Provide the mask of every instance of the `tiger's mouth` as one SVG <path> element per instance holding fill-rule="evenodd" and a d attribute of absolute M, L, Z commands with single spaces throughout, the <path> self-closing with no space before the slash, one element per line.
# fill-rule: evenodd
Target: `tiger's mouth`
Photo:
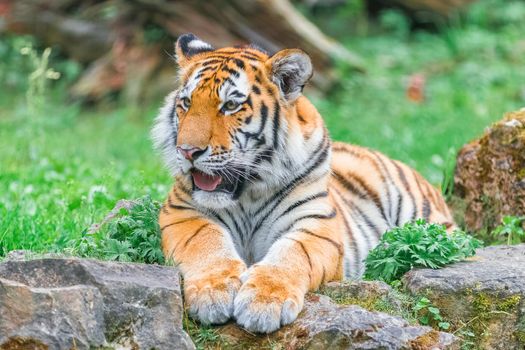
<path fill-rule="evenodd" d="M 200 190 L 208 192 L 224 192 L 229 194 L 233 194 L 237 188 L 239 181 L 239 177 L 232 178 L 231 176 L 225 177 L 218 175 L 210 175 L 203 172 L 194 168 L 190 171 L 192 179 L 193 190 Z"/>

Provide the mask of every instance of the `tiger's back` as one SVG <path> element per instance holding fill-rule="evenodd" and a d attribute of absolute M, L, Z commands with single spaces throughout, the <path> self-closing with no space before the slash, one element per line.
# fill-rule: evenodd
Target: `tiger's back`
<path fill-rule="evenodd" d="M 363 147 L 337 142 L 332 146 L 332 171 L 329 187 L 329 192 L 338 212 L 339 221 L 345 232 L 345 253 L 343 270 L 345 277 L 359 277 L 364 271 L 363 261 L 369 250 L 376 246 L 382 234 L 387 230 L 415 219 L 422 218 L 430 222 L 444 224 L 447 228 L 452 229 L 454 224 L 450 211 L 438 190 L 430 184 L 416 171 L 403 163 L 392 159 L 378 152 Z"/>

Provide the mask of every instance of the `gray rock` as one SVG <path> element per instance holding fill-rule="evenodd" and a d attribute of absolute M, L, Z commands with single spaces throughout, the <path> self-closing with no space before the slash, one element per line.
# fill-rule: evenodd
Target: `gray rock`
<path fill-rule="evenodd" d="M 333 303 L 328 296 L 314 294 L 308 294 L 305 303 L 304 309 L 295 322 L 270 335 L 258 336 L 246 332 L 231 323 L 219 329 L 227 348 L 248 349 L 257 349 L 280 345 L 289 350 L 296 349 L 332 349 L 336 350 L 343 349 L 459 349 L 459 339 L 450 334 L 436 331 L 429 327 L 413 326 L 401 318 L 377 312 L 371 312 L 355 305 L 344 306 Z"/>
<path fill-rule="evenodd" d="M 379 303 L 386 305 L 394 311 L 401 311 L 402 307 L 402 302 L 399 300 L 397 295 L 389 285 L 381 281 L 348 280 L 341 282 L 331 282 L 327 283 L 320 288 L 319 292 L 324 295 L 328 296 L 339 304 L 355 304 L 363 307 L 368 310 L 373 309 Z"/>
<path fill-rule="evenodd" d="M 453 321 L 460 330 L 468 330 L 474 332 L 475 336 L 472 340 L 479 348 L 488 349 L 525 349 L 525 244 L 513 246 L 496 246 L 479 249 L 476 256 L 468 261 L 455 264 L 438 270 L 420 269 L 411 271 L 404 276 L 404 284 L 412 294 L 425 295 L 439 308 L 446 318 Z"/>
<path fill-rule="evenodd" d="M 182 328 L 182 302 L 178 269 L 151 265 L 104 262 L 82 259 L 63 259 L 44 259 L 25 261 L 8 260 L 0 264 L 0 349 L 73 349 L 87 349 L 105 346 L 132 349 L 193 349 L 194 345 Z"/>

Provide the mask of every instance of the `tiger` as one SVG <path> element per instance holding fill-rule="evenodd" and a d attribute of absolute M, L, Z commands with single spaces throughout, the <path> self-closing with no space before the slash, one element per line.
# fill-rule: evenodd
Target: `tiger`
<path fill-rule="evenodd" d="M 318 288 L 326 282 L 359 277 L 364 273 L 363 261 L 385 231 L 418 218 L 453 228 L 455 224 L 441 193 L 413 169 L 376 151 L 353 145 L 332 141 L 321 115 L 301 91 L 314 72 L 311 58 L 302 49 L 284 49 L 271 55 L 256 46 L 236 46 L 217 49 L 191 33 L 178 37 L 175 46 L 175 56 L 178 66 L 178 88 L 168 95 L 154 123 L 152 138 L 174 180 L 174 184 L 161 208 L 159 217 L 163 255 L 179 266 L 184 282 L 184 299 L 189 315 L 204 324 L 221 324 L 233 319 L 240 326 L 255 333 L 270 333 L 294 321 L 303 307 L 305 294 Z"/>

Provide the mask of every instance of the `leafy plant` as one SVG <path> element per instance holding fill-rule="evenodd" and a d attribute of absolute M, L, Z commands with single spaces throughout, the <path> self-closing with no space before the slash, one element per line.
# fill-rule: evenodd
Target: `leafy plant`
<path fill-rule="evenodd" d="M 426 325 L 437 325 L 437 327 L 443 330 L 448 330 L 450 327 L 450 323 L 445 321 L 441 315 L 439 308 L 433 305 L 431 301 L 425 297 L 421 297 L 418 301 L 414 306 L 414 311 L 419 315 L 418 320 L 421 324 Z"/>
<path fill-rule="evenodd" d="M 99 227 L 95 226 L 92 232 L 86 231 L 76 245 L 73 253 L 80 255 L 118 261 L 163 264 L 165 263 L 160 244 L 160 230 L 157 219 L 160 208 L 160 203 L 153 201 L 148 195 L 133 201 L 126 201 L 126 205 L 122 206 L 111 212 Z"/>
<path fill-rule="evenodd" d="M 460 261 L 475 254 L 475 249 L 481 246 L 482 242 L 463 232 L 458 230 L 448 235 L 444 226 L 436 224 L 431 224 L 419 219 L 414 222 L 410 222 L 401 227 L 394 228 L 384 233 L 377 247 L 371 250 L 365 261 L 365 278 L 390 282 L 398 279 L 405 273 L 415 267 L 426 267 L 436 269 L 448 264 Z"/>
<path fill-rule="evenodd" d="M 506 216 L 501 219 L 501 224 L 494 229 L 493 234 L 495 237 L 506 236 L 507 238 L 507 244 L 518 244 L 522 242 L 525 238 L 525 231 L 523 227 L 523 223 L 525 220 L 525 216 L 519 216 L 521 217 L 513 216 Z"/>

